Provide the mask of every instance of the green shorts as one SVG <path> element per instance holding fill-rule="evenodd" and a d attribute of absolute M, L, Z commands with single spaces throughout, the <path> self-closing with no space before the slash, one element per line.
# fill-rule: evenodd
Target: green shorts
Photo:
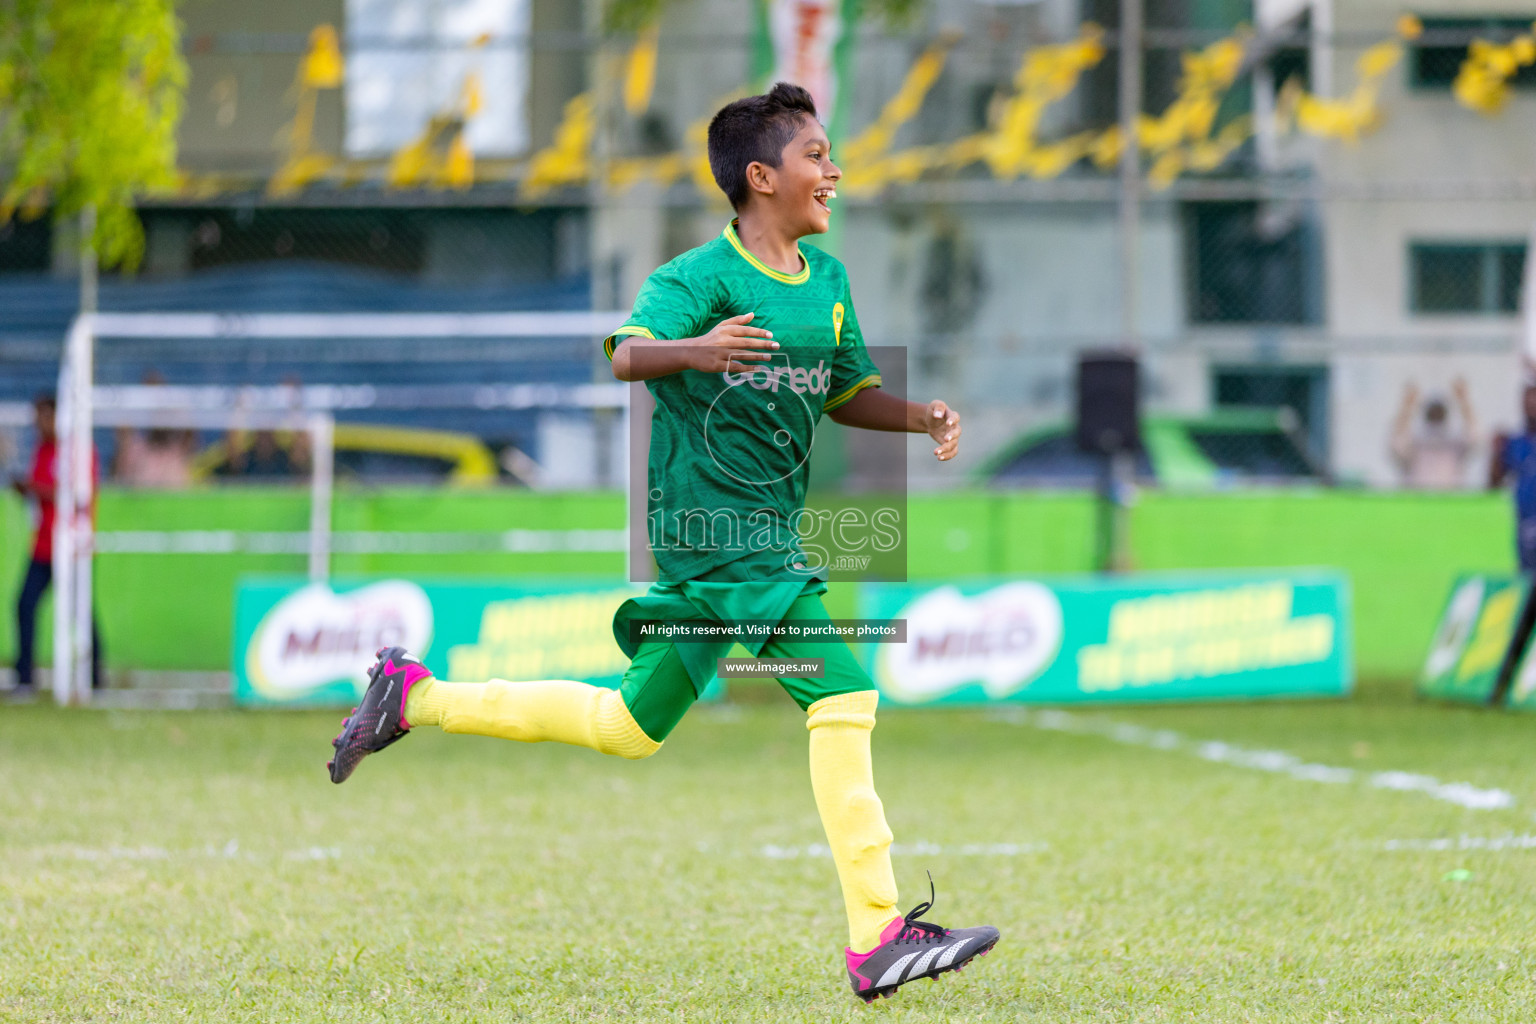
<path fill-rule="evenodd" d="M 692 581 L 654 584 L 646 595 L 627 601 L 614 616 L 614 636 L 631 661 L 620 688 L 626 706 L 647 737 L 662 742 L 716 675 L 717 662 L 738 642 L 754 657 L 803 660 L 824 659 L 825 678 L 783 678 L 779 682 L 802 709 L 828 696 L 876 688 L 845 643 L 767 640 L 745 637 L 707 642 L 635 641 L 632 632 L 634 622 L 778 622 L 785 619 L 830 620 L 820 598 L 827 588 L 822 580 L 734 580 L 732 566 L 725 566 Z"/>

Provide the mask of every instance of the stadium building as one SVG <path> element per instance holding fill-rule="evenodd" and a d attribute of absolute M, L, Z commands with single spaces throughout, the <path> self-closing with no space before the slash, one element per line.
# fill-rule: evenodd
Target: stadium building
<path fill-rule="evenodd" d="M 1265 128 L 1288 80 L 1324 96 L 1349 97 L 1367 47 L 1396 37 L 1397 8 L 1381 4 L 1148 4 L 1143 109 L 1155 115 L 1179 98 L 1180 56 L 1254 24 L 1263 40 L 1220 105 L 1220 120 L 1254 114 L 1260 128 L 1213 173 L 1187 174 L 1167 188 L 1142 182 L 1132 322 L 1123 312 L 1117 179 L 1083 162 L 1055 176 L 994 175 L 981 166 L 862 191 L 850 180 L 833 244 L 846 256 L 869 337 L 908 348 L 915 387 L 964 397 L 977 445 L 1020 483 L 1070 483 L 1080 471 L 1050 453 L 1007 459 L 1022 435 L 1068 419 L 1076 352 L 1120 344 L 1129 325 L 1144 356 L 1147 409 L 1196 421 L 1227 409 L 1283 409 L 1267 434 L 1207 427 L 1195 439 L 1227 475 L 1396 484 L 1390 435 L 1406 383 L 1445 399 L 1455 376 L 1468 381 L 1481 442 L 1463 483 L 1476 483 L 1490 427 L 1515 425 L 1511 366 L 1520 336 L 1515 298 L 1536 203 L 1521 137 L 1509 128 L 1529 116 L 1536 76 L 1519 71 L 1507 106 L 1491 117 L 1473 113 L 1451 96 L 1461 36 L 1514 31 L 1529 13 L 1450 5 L 1417 11 L 1426 31 L 1379 81 L 1378 114 L 1356 142 Z M 718 232 L 725 210 L 689 182 L 525 187 L 528 156 L 551 146 L 574 98 L 597 95 L 594 167 L 686 150 L 691 126 L 753 74 L 756 27 L 731 25 L 734 3 L 678 2 L 662 18 L 651 96 L 633 112 L 600 97 L 621 92 L 628 36 L 598 45 L 596 5 L 504 1 L 483 5 L 497 38 L 466 50 L 448 19 L 391 4 L 203 3 L 183 12 L 190 81 L 180 137 L 184 193 L 145 205 L 146 255 L 138 275 L 107 280 L 103 308 L 215 311 L 625 309 L 650 267 Z M 1117 4 L 939 2 L 901 33 L 865 24 L 834 76 L 833 135 L 842 143 L 876 120 L 928 43 L 953 29 L 952 52 L 917 111 L 896 129 L 894 149 L 941 145 L 996 126 L 1024 53 L 1077 38 L 1087 22 L 1107 28 L 1107 54 L 1041 116 L 1038 137 L 1048 143 L 1115 123 Z M 75 301 L 70 230 L 15 222 L 0 245 L 0 345 L 20 369 L 5 384 L 13 402 L 44 384 Z M 102 366 L 103 380 L 133 381 L 152 368 L 180 381 L 348 382 L 389 350 L 355 345 L 331 351 L 320 366 L 270 353 L 140 349 Z M 507 418 L 490 432 L 549 467 L 552 486 L 595 484 L 600 460 L 578 458 L 602 428 L 556 413 Z M 518 377 L 571 382 L 602 372 L 578 344 L 519 345 Z M 478 380 L 510 351 L 442 341 L 427 378 Z M 332 25 L 344 70 L 338 88 L 304 81 L 320 25 Z M 446 186 L 441 163 L 459 132 L 473 153 L 472 179 Z M 477 74 L 481 107 L 466 116 L 461 84 Z M 466 417 L 442 414 L 438 426 L 477 430 Z M 915 485 L 932 469 L 913 460 Z"/>

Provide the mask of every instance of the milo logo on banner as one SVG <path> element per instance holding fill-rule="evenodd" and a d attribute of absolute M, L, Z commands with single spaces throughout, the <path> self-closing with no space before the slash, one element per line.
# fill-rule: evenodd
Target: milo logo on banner
<path fill-rule="evenodd" d="M 990 699 L 1006 698 L 1029 684 L 1053 661 L 1061 645 L 1063 626 L 1061 603 L 1049 588 L 1034 582 L 1007 583 L 970 598 L 954 587 L 942 587 L 920 597 L 903 609 L 900 616 L 908 621 L 908 643 L 880 645 L 877 663 L 880 685 L 887 694 L 905 703 L 926 703 L 977 681 Z"/>
<path fill-rule="evenodd" d="M 423 588 L 406 581 L 388 580 L 339 594 L 324 584 L 311 584 L 278 601 L 261 619 L 245 648 L 244 676 L 256 695 L 270 703 L 339 696 L 339 689 L 362 694 L 365 672 L 380 647 L 400 645 L 422 654 L 430 644 L 433 633 L 433 609 Z"/>

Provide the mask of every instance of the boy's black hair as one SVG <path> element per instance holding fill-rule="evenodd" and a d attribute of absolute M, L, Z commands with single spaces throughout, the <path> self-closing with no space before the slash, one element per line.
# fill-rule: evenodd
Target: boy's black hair
<path fill-rule="evenodd" d="M 730 103 L 715 114 L 709 125 L 707 139 L 708 156 L 714 178 L 735 209 L 740 210 L 750 194 L 745 170 L 753 161 L 779 168 L 782 151 L 800 129 L 805 118 L 818 119 L 814 102 L 808 91 L 796 85 L 779 81 L 767 94 L 748 97 Z"/>
<path fill-rule="evenodd" d="M 33 402 L 34 407 L 41 408 L 46 408 L 56 411 L 57 407 L 57 402 L 56 395 L 51 392 L 41 392 L 34 395 Z"/>

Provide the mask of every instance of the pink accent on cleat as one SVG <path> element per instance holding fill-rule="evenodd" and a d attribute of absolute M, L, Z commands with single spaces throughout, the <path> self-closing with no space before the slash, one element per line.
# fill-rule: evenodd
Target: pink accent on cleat
<path fill-rule="evenodd" d="M 856 953 L 849 947 L 844 947 L 848 969 L 851 973 L 856 973 L 866 960 L 884 944 L 894 940 L 905 922 L 903 918 L 898 916 L 888 923 L 880 932 L 876 946 L 871 950 L 865 953 Z M 874 981 L 866 978 L 865 980 Z"/>
<path fill-rule="evenodd" d="M 400 701 L 400 712 L 399 716 L 402 726 L 407 729 L 412 728 L 405 716 L 406 704 L 411 686 L 423 679 L 432 678 L 430 671 L 424 665 L 407 663 L 404 667 L 396 666 L 392 658 L 386 661 L 383 671 L 385 675 L 392 675 L 403 670 L 404 678 Z"/>
<path fill-rule="evenodd" d="M 385 662 L 384 673 L 391 675 L 397 672 L 404 671 L 406 684 L 409 685 L 431 674 L 424 665 L 408 663 L 404 667 L 396 666 L 392 658 Z"/>

